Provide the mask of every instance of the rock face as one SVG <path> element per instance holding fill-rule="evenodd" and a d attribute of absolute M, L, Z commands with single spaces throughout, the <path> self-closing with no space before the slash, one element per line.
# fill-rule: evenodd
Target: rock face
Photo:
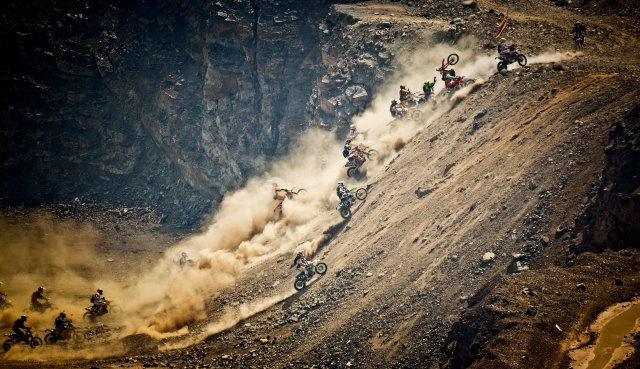
<path fill-rule="evenodd" d="M 630 113 L 611 126 L 609 134 L 609 145 L 605 148 L 606 164 L 599 183 L 594 184 L 594 190 L 590 195 L 590 200 L 582 216 L 576 220 L 576 227 L 571 238 L 579 240 L 573 247 L 573 251 L 601 251 L 606 248 L 618 250 L 630 247 L 637 247 L 640 243 L 640 218 L 637 211 L 640 207 L 640 187 L 638 187 L 638 178 L 640 174 L 640 150 L 639 143 L 640 109 L 636 108 Z"/>
<path fill-rule="evenodd" d="M 6 57 L 2 59 L 0 90 L 2 124 L 0 162 L 4 178 L 0 190 L 0 196 L 6 203 L 35 205 L 50 202 L 68 202 L 77 197 L 87 201 L 125 202 L 135 205 L 155 204 L 171 214 L 172 219 L 189 223 L 219 201 L 224 193 L 241 185 L 251 174 L 263 170 L 271 158 L 286 152 L 297 134 L 311 126 L 334 128 L 365 107 L 391 58 L 380 38 L 394 38 L 381 30 L 364 38 L 347 38 L 345 31 L 357 20 L 329 7 L 333 1 L 251 0 L 128 2 L 54 0 L 37 4 L 12 0 L 0 4 L 3 16 L 0 26 Z"/>

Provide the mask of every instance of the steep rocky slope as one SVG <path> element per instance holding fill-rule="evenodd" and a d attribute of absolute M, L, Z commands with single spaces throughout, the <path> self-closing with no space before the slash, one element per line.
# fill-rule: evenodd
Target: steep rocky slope
<path fill-rule="evenodd" d="M 637 57 L 618 44 L 612 51 L 613 57 L 604 59 L 588 50 L 584 55 L 562 63 L 540 63 L 486 78 L 441 117 L 423 125 L 416 135 L 395 145 L 394 159 L 366 179 L 370 196 L 357 207 L 351 220 L 342 223 L 333 209 L 322 212 L 320 225 L 308 232 L 309 239 L 325 234 L 316 255 L 329 264 L 330 271 L 299 293 L 292 293 L 293 270 L 286 268 L 294 250 L 273 257 L 251 268 L 220 295 L 206 301 L 207 319 L 190 324 L 190 335 L 157 342 L 142 336 L 131 336 L 122 341 L 132 350 L 125 356 L 93 360 L 87 364 L 98 367 L 134 367 L 162 365 L 170 367 L 251 367 L 366 368 L 463 367 L 491 368 L 570 367 L 566 343 L 585 328 L 605 306 L 637 296 L 640 282 L 637 243 L 637 126 L 640 85 Z M 251 302 L 265 302 L 239 322 L 190 346 L 191 341 L 223 318 L 225 312 Z M 352 21 L 360 17 L 385 29 L 387 14 L 373 6 L 341 11 L 354 34 L 367 24 Z M 515 11 L 513 15 L 522 35 L 539 34 L 538 21 Z M 339 106 L 321 91 L 315 103 L 324 115 Z M 561 10 L 546 18 L 550 24 L 571 24 L 573 12 Z M 542 31 L 541 40 L 561 43 L 565 35 Z M 544 2 L 526 3 L 542 12 L 558 7 Z M 84 365 L 88 362 L 52 362 L 52 366 Z M 0 362 L 2 367 L 31 366 L 27 363 Z M 637 45 L 634 33 L 625 33 L 625 41 Z M 435 25 L 446 34 L 445 24 Z M 482 41 L 471 47 L 481 50 Z M 330 77 L 340 80 L 346 73 Z"/>

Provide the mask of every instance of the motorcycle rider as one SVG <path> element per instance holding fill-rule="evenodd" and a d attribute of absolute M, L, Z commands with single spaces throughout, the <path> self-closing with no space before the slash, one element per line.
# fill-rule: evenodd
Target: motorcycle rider
<path fill-rule="evenodd" d="M 66 318 L 66 314 L 65 312 L 61 312 L 59 316 L 55 319 L 55 329 L 59 335 L 64 337 L 68 336 L 68 330 L 70 321 Z"/>
<path fill-rule="evenodd" d="M 451 70 L 444 70 L 443 73 L 443 78 L 442 78 L 445 82 L 445 86 L 447 89 L 451 89 L 455 86 L 455 82 L 460 78 L 456 76 L 455 77 L 455 72 L 452 68 Z"/>
<path fill-rule="evenodd" d="M 578 38 L 582 38 L 583 42 L 583 45 L 586 45 L 586 39 L 585 34 L 586 28 L 580 21 L 576 21 L 574 25 L 574 27 L 571 32 L 576 34 L 574 36 L 574 41 Z"/>
<path fill-rule="evenodd" d="M 353 147 L 352 143 L 351 145 L 352 139 L 347 139 L 343 147 L 343 153 L 342 151 L 343 157 L 347 158 L 351 152 L 353 148 Z"/>
<path fill-rule="evenodd" d="M 106 299 L 103 295 L 103 290 L 99 288 L 96 293 L 91 297 L 90 302 L 94 304 L 93 305 L 92 310 L 97 314 L 101 313 L 101 311 L 104 307 L 106 303 Z"/>
<path fill-rule="evenodd" d="M 5 296 L 7 296 L 6 294 L 0 291 L 0 306 L 4 304 L 6 300 Z M 0 288 L 1 288 L 3 284 L 1 281 L 0 284 Z"/>
<path fill-rule="evenodd" d="M 43 300 L 48 301 L 49 299 L 43 295 L 43 293 L 45 289 L 44 287 L 38 287 L 37 291 L 32 294 L 31 297 L 31 308 L 34 310 L 38 311 L 42 311 L 46 308 L 44 304 L 39 302 L 38 300 Z"/>
<path fill-rule="evenodd" d="M 273 181 L 274 200 L 284 200 L 285 198 L 286 192 L 287 191 L 279 187 L 278 182 Z M 284 195 L 283 193 L 280 193 L 284 191 Z"/>
<path fill-rule="evenodd" d="M 425 81 L 422 88 L 423 88 L 424 96 L 425 100 L 426 100 L 430 99 L 432 94 L 434 91 L 433 90 L 435 85 L 436 79 L 436 77 L 434 77 L 433 82 L 432 82 L 428 80 Z"/>
<path fill-rule="evenodd" d="M 511 50 L 511 45 L 507 45 L 506 43 L 506 39 L 505 38 L 501 38 L 497 48 L 498 48 L 499 55 L 501 59 L 505 60 L 509 60 L 510 57 L 512 53 Z"/>
<path fill-rule="evenodd" d="M 337 190 L 336 188 L 337 195 L 341 200 L 342 198 L 343 193 L 347 192 L 347 190 L 345 186 L 343 181 L 340 181 L 339 180 Z"/>
<path fill-rule="evenodd" d="M 306 268 L 306 260 L 304 257 L 304 253 L 302 250 L 298 250 L 295 258 L 291 267 L 295 266 L 298 271 L 302 274 L 306 274 L 307 269 Z"/>
<path fill-rule="evenodd" d="M 399 107 L 397 101 L 392 99 L 390 107 L 390 111 L 391 115 L 393 118 L 402 117 L 403 113 L 401 108 Z"/>
<path fill-rule="evenodd" d="M 409 106 L 409 101 L 411 94 L 411 93 L 408 88 L 407 89 L 405 85 L 400 85 L 400 90 L 399 95 L 401 104 L 405 107 Z"/>
<path fill-rule="evenodd" d="M 18 339 L 23 340 L 25 340 L 27 336 L 26 333 L 28 331 L 32 328 L 30 327 L 25 326 L 25 322 L 27 321 L 27 315 L 22 315 L 20 318 L 15 321 L 12 328 Z M 22 329 L 25 329 L 25 332 L 22 331 Z"/>
<path fill-rule="evenodd" d="M 186 265 L 190 260 L 188 257 L 188 253 L 187 251 L 183 251 L 181 254 L 181 258 L 179 260 L 179 265 L 182 267 Z"/>

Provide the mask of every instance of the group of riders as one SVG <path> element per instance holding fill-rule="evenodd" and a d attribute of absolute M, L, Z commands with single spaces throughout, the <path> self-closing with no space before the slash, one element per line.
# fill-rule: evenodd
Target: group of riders
<path fill-rule="evenodd" d="M 400 103 L 396 99 L 392 100 L 389 110 L 392 118 L 402 118 L 410 106 L 415 106 L 416 104 L 414 95 L 410 91 L 405 85 L 400 85 L 399 97 Z M 444 64 L 443 67 L 437 69 L 441 74 L 441 78 L 444 82 L 446 91 L 449 92 L 454 91 L 461 76 L 456 76 L 454 69 L 447 69 Z M 497 48 L 499 59 L 510 61 L 517 55 L 516 44 L 507 44 L 505 38 L 501 38 Z M 586 46 L 585 32 L 587 28 L 580 21 L 576 21 L 574 27 L 570 32 L 574 34 L 573 41 L 582 40 L 582 45 Z M 429 80 L 425 81 L 422 85 L 424 102 L 433 100 L 436 77 L 434 77 L 433 81 Z"/>
<path fill-rule="evenodd" d="M 36 291 L 32 293 L 29 309 L 34 312 L 43 313 L 48 308 L 52 306 L 49 302 L 49 298 L 44 295 L 45 287 L 39 287 Z M 90 297 L 90 301 L 93 305 L 89 308 L 94 315 L 103 315 L 107 313 L 107 300 L 103 293 L 103 289 L 97 289 L 96 293 Z M 27 340 L 31 328 L 25 325 L 28 318 L 27 314 L 22 316 L 14 321 L 12 329 L 16 336 L 20 340 Z M 67 319 L 66 313 L 63 310 L 56 319 L 54 323 L 57 332 L 64 336 L 70 325 L 71 321 Z M 4 301 L 6 294 L 0 292 L 0 303 Z M 1 287 L 3 282 L 0 282 Z"/>

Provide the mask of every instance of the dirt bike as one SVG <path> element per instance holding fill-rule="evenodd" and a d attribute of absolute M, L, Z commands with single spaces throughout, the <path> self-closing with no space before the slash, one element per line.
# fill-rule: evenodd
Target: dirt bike
<path fill-rule="evenodd" d="M 513 63 L 517 61 L 519 65 L 523 67 L 527 65 L 527 59 L 524 54 L 520 54 L 520 50 L 518 49 L 516 44 L 514 44 L 509 47 L 509 52 L 505 55 L 501 55 L 495 58 L 500 60 L 497 66 L 498 72 L 504 69 L 506 70 L 508 65 Z"/>
<path fill-rule="evenodd" d="M 419 121 L 422 117 L 422 111 L 416 106 L 408 106 L 406 107 L 401 104 L 396 105 L 396 109 L 400 115 L 394 116 L 395 119 L 386 125 L 391 125 L 397 121 L 395 120 L 402 120 L 406 117 L 407 118 L 415 121 Z"/>
<path fill-rule="evenodd" d="M 359 150 L 355 153 L 349 155 L 349 159 L 345 165 L 348 168 L 347 173 L 348 177 L 357 177 L 360 173 L 359 168 L 363 165 L 366 160 L 364 152 Z"/>
<path fill-rule="evenodd" d="M 458 76 L 455 80 L 447 82 L 445 82 L 445 89 L 447 93 L 451 93 L 459 90 L 475 82 L 471 79 L 464 79 L 467 77 L 463 76 Z"/>
<path fill-rule="evenodd" d="M 345 201 L 341 201 L 336 208 L 344 219 L 348 219 L 351 215 L 351 206 L 355 204 L 356 198 L 360 200 L 364 200 L 367 196 L 367 192 L 366 188 L 358 187 L 353 187 L 348 189 L 347 189 L 343 197 L 346 196 Z"/>
<path fill-rule="evenodd" d="M 311 279 L 316 273 L 322 275 L 326 273 L 327 269 L 327 265 L 319 260 L 308 261 L 304 260 L 304 265 L 307 271 L 306 273 L 302 272 L 302 271 L 296 276 L 294 284 L 294 288 L 299 291 L 305 288 L 307 281 Z"/>
<path fill-rule="evenodd" d="M 111 300 L 106 300 L 104 305 L 98 310 L 93 308 L 95 307 L 91 306 L 85 308 L 86 311 L 83 316 L 84 321 L 94 322 L 97 318 L 111 312 L 112 315 L 118 315 L 122 312 L 122 308 L 120 306 L 113 304 L 115 302 Z"/>
<path fill-rule="evenodd" d="M 58 328 L 44 330 L 46 332 L 50 332 L 45 335 L 44 340 L 47 344 L 54 344 L 58 341 L 63 340 L 68 340 L 72 338 L 76 343 L 80 343 L 86 340 L 86 335 L 77 328 L 73 326 L 71 320 L 69 320 L 67 329 L 56 329 Z"/>
<path fill-rule="evenodd" d="M 278 210 L 282 210 L 282 204 L 285 199 L 285 198 L 292 199 L 293 199 L 294 195 L 303 194 L 307 193 L 307 190 L 303 188 L 298 189 L 300 190 L 295 191 L 295 187 L 293 187 L 292 190 L 285 189 L 281 189 L 276 192 L 274 196 L 275 201 L 276 200 L 282 200 L 274 210 L 275 213 Z M 280 194 L 281 190 L 285 192 L 284 196 Z"/>
<path fill-rule="evenodd" d="M 29 306 L 22 311 L 25 312 L 34 312 L 42 314 L 46 312 L 46 311 L 50 309 L 52 310 L 56 309 L 56 305 L 52 303 L 47 299 L 44 303 L 37 305 L 33 304 L 33 303 L 29 304 Z"/>
<path fill-rule="evenodd" d="M 31 331 L 31 329 L 27 329 L 25 335 L 21 338 L 14 334 L 5 334 L 3 335 L 9 338 L 3 342 L 3 348 L 6 352 L 10 350 L 12 346 L 18 343 L 23 342 L 29 345 L 33 348 L 43 345 L 43 342 L 41 338 L 37 337 L 37 333 Z"/>
<path fill-rule="evenodd" d="M 7 299 L 6 297 L 7 295 L 2 293 L 2 295 L 0 298 L 0 312 L 1 312 L 7 309 L 11 309 L 13 308 L 12 301 Z"/>
<path fill-rule="evenodd" d="M 584 46 L 584 36 L 580 35 L 575 35 L 573 39 L 575 49 L 579 51 L 583 50 Z"/>
<path fill-rule="evenodd" d="M 370 148 L 370 146 L 365 145 L 361 143 L 354 147 L 354 149 L 358 151 L 360 154 L 364 155 L 370 160 L 375 160 L 379 157 L 379 153 L 377 150 Z"/>

